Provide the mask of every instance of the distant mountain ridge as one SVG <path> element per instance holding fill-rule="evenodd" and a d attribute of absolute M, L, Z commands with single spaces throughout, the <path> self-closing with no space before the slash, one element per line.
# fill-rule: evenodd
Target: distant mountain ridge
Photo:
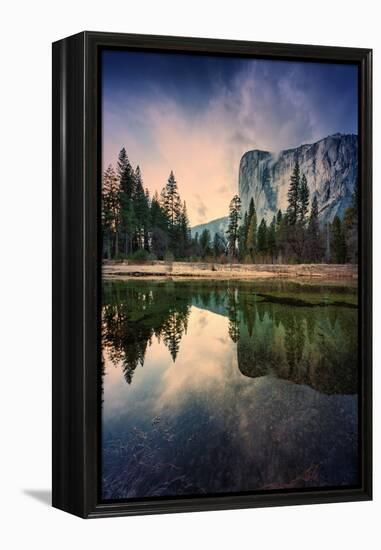
<path fill-rule="evenodd" d="M 205 229 L 209 230 L 211 235 L 211 239 L 213 239 L 215 234 L 218 233 L 225 236 L 225 233 L 228 228 L 228 216 L 219 218 L 203 224 L 200 224 L 191 228 L 191 234 L 194 238 L 197 232 L 200 236 Z"/>
<path fill-rule="evenodd" d="M 336 133 L 311 144 L 304 144 L 296 148 L 283 150 L 277 155 L 267 151 L 257 150 L 248 151 L 242 156 L 239 167 L 238 186 L 238 193 L 241 199 L 242 209 L 242 214 L 249 209 L 250 198 L 254 199 L 258 222 L 263 218 L 269 223 L 280 208 L 284 213 L 287 208 L 287 195 L 290 183 L 290 177 L 297 159 L 300 166 L 300 172 L 306 176 L 310 194 L 310 203 L 316 194 L 318 202 L 320 224 L 332 221 L 335 216 L 343 217 L 345 209 L 351 204 L 358 177 L 358 140 L 357 135 Z M 216 233 L 225 234 L 228 227 L 228 216 L 192 227 L 191 232 L 193 237 L 205 229 L 209 230 L 212 239 Z"/>

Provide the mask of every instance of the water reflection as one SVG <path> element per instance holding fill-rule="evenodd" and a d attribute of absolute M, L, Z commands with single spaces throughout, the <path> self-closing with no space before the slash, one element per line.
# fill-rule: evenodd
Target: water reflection
<path fill-rule="evenodd" d="M 308 287 L 282 283 L 174 282 L 131 281 L 104 283 L 103 328 L 104 371 L 103 436 L 103 498 L 127 498 L 160 495 L 192 494 L 335 485 L 354 485 L 357 481 L 357 314 L 355 292 L 347 288 Z"/>
<path fill-rule="evenodd" d="M 143 365 L 147 347 L 153 336 L 162 340 L 169 350 L 173 360 L 176 360 L 182 335 L 186 330 L 190 307 L 189 296 L 183 296 L 181 292 L 175 292 L 171 285 L 154 285 L 150 286 L 132 285 L 124 283 L 111 283 L 105 285 L 102 324 L 102 336 L 103 346 L 107 348 L 110 359 L 116 365 L 121 365 L 126 382 L 130 385 L 134 372 L 138 365 Z"/>
<path fill-rule="evenodd" d="M 182 337 L 186 332 L 192 305 L 228 317 L 228 334 L 233 343 L 237 344 L 238 366 L 242 374 L 254 378 L 270 374 L 300 384 L 307 384 L 324 393 L 352 394 L 357 392 L 357 308 L 351 293 L 339 301 L 331 289 L 324 289 L 324 300 L 320 300 L 321 287 L 312 288 L 313 293 L 303 298 L 303 286 L 299 291 L 298 299 L 291 294 L 286 298 L 280 293 L 266 294 L 260 292 L 265 283 L 253 286 L 242 283 L 229 283 L 211 284 L 207 282 L 199 283 L 116 282 L 105 284 L 103 315 L 103 343 L 113 364 L 122 368 L 126 382 L 130 385 L 136 366 L 143 366 L 146 349 L 154 336 L 166 346 L 174 362 L 179 352 Z M 343 289 L 333 289 L 337 292 Z"/>

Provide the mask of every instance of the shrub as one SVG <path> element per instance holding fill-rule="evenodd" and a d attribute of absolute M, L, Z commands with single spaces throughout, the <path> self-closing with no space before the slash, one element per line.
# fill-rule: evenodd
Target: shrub
<path fill-rule="evenodd" d="M 136 262 L 140 263 L 144 263 L 149 261 L 153 261 L 156 259 L 155 255 L 143 249 L 140 249 L 129 255 L 129 259 Z"/>
<path fill-rule="evenodd" d="M 115 255 L 114 260 L 114 261 L 120 263 L 126 260 L 127 258 L 128 257 L 124 254 L 120 252 L 119 252 Z"/>

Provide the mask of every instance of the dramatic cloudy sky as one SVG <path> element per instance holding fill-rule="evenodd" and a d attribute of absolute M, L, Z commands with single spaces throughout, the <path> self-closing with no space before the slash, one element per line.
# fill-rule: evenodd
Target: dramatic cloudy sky
<path fill-rule="evenodd" d="M 250 149 L 260 149 L 274 152 L 312 142 L 334 133 L 357 133 L 357 70 L 355 66 L 281 61 L 271 61 L 204 56 L 118 51 L 104 51 L 102 60 L 103 166 L 115 165 L 119 149 L 124 146 L 134 167 L 139 164 L 143 175 L 144 185 L 152 192 L 162 190 L 171 169 L 174 171 L 182 198 L 186 200 L 191 224 L 195 225 L 226 215 L 230 198 L 237 192 L 239 162 L 243 154 Z"/>

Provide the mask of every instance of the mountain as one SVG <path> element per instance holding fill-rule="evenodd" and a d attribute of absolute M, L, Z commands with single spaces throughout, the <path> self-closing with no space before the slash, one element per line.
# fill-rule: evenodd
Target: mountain
<path fill-rule="evenodd" d="M 215 234 L 218 233 L 225 236 L 225 233 L 228 227 L 228 216 L 219 218 L 206 223 L 195 226 L 191 229 L 191 234 L 193 238 L 197 232 L 200 236 L 203 230 L 208 229 L 211 235 L 211 240 L 213 240 Z"/>
<path fill-rule="evenodd" d="M 332 220 L 337 215 L 342 218 L 345 210 L 351 203 L 358 176 L 358 140 L 356 135 L 337 133 L 312 144 L 305 144 L 293 149 L 283 150 L 277 155 L 267 151 L 255 150 L 246 152 L 241 159 L 239 169 L 238 191 L 242 204 L 242 213 L 249 209 L 250 200 L 253 196 L 259 222 L 264 217 L 269 223 L 280 208 L 285 213 L 288 204 L 287 195 L 290 183 L 290 176 L 298 158 L 301 173 L 305 174 L 310 192 L 310 202 L 315 194 L 318 200 L 319 212 L 319 217 L 322 224 Z M 210 231 L 212 240 L 216 232 L 224 234 L 228 227 L 228 217 L 222 217 L 204 224 L 197 225 L 191 229 L 192 237 L 206 229 Z"/>
<path fill-rule="evenodd" d="M 321 223 L 332 221 L 335 215 L 342 217 L 345 209 L 350 205 L 354 189 L 357 184 L 358 164 L 358 140 L 356 135 L 338 133 L 327 137 L 315 143 L 302 145 L 296 148 L 281 151 L 279 155 L 275 155 L 270 152 L 258 150 L 247 151 L 241 159 L 239 170 L 239 193 L 242 203 L 242 212 L 246 211 L 249 207 L 250 200 L 253 196 L 258 220 L 265 218 L 269 223 L 279 208 L 284 212 L 287 207 L 287 194 L 289 187 L 291 173 L 298 158 L 301 172 L 306 176 L 310 193 L 310 200 L 317 195 Z"/>

